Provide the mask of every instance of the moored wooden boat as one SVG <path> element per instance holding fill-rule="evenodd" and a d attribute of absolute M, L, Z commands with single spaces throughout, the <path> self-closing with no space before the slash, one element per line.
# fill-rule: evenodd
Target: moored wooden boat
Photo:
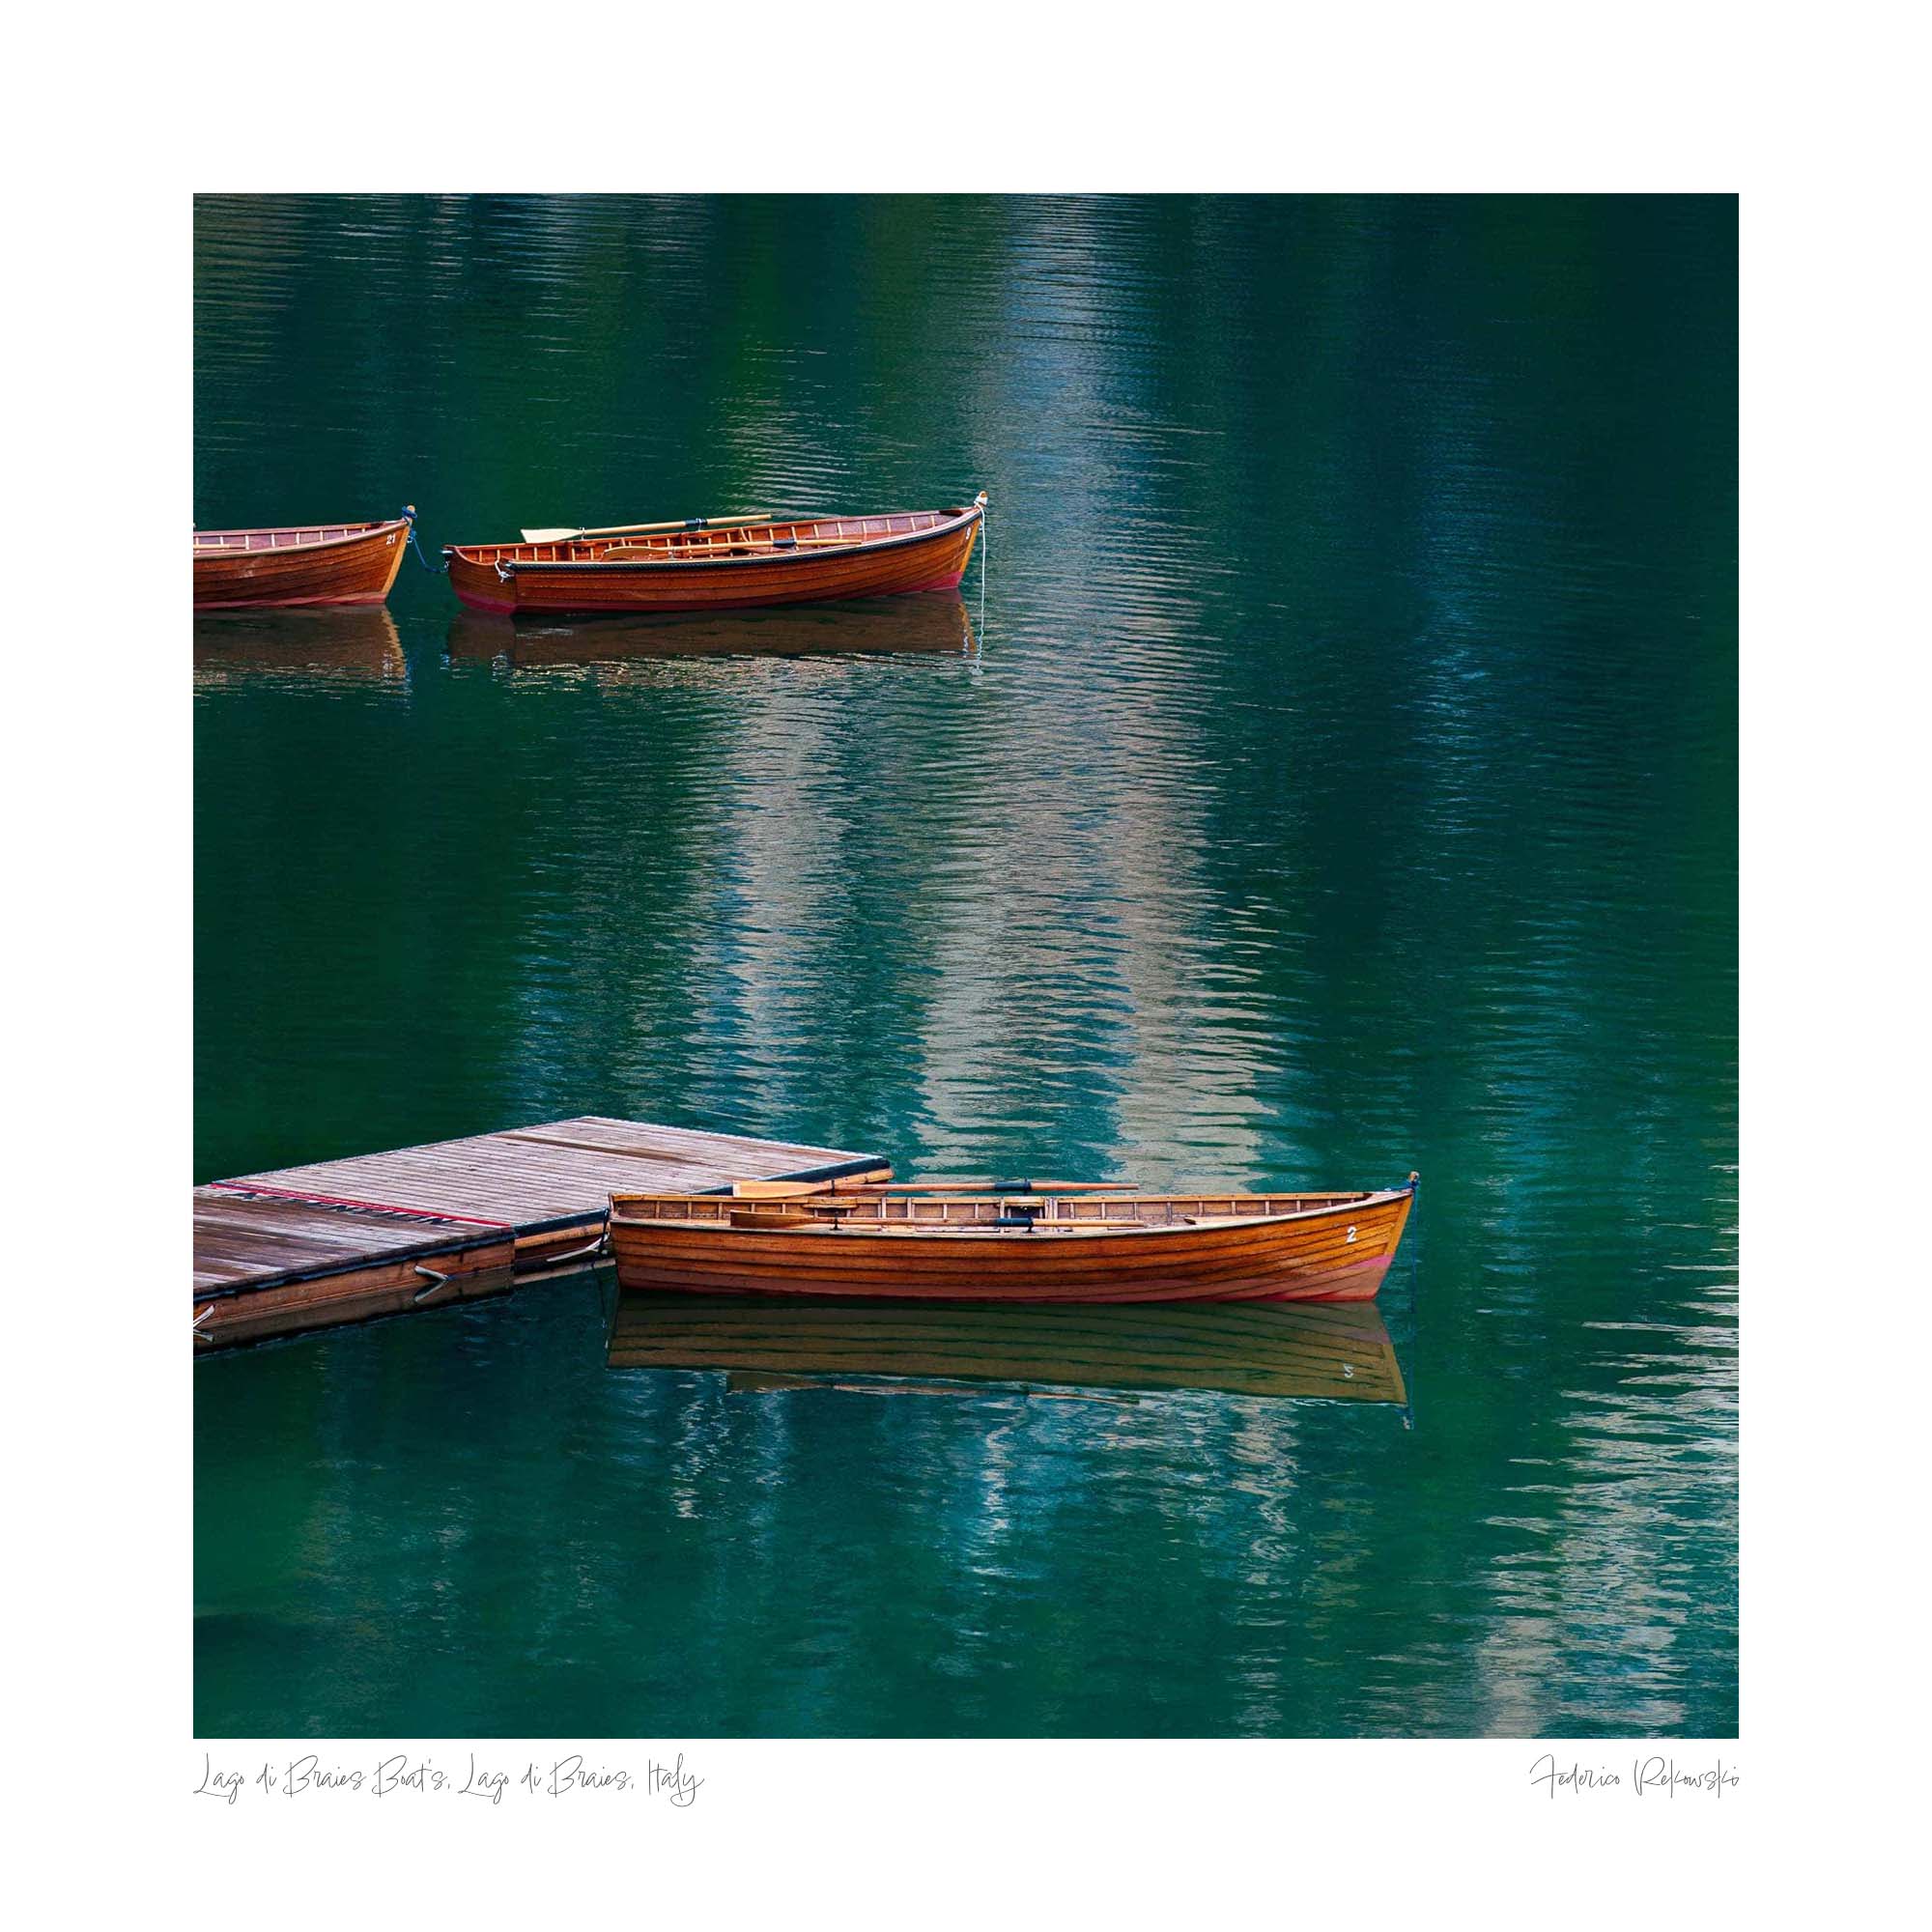
<path fill-rule="evenodd" d="M 849 517 L 718 520 L 535 535 L 546 540 L 444 547 L 451 585 L 459 599 L 473 609 L 517 614 L 584 616 L 615 612 L 701 611 L 874 597 L 957 588 L 984 517 L 984 492 L 966 507 Z"/>
<path fill-rule="evenodd" d="M 1070 1302 L 1197 1301 L 1359 1301 L 1374 1297 L 1400 1243 L 1417 1185 L 1413 1176 L 1400 1187 L 1369 1192 L 1156 1194 L 1068 1184 L 766 1184 L 727 1194 L 613 1195 L 608 1234 L 621 1287 L 640 1291 L 979 1301 Z"/>
<path fill-rule="evenodd" d="M 193 607 L 197 611 L 384 603 L 393 583 L 415 513 L 408 508 L 400 518 L 372 522 L 193 531 Z"/>
<path fill-rule="evenodd" d="M 1403 1404 L 1407 1396 L 1389 1332 L 1373 1304 L 1211 1304 L 1111 1307 L 983 1305 L 672 1294 L 625 1293 L 618 1296 L 606 1354 L 611 1370 L 721 1370 L 734 1392 L 866 1384 L 880 1378 L 942 1388 L 1001 1383 L 1124 1391 L 1210 1390 L 1248 1396 Z"/>

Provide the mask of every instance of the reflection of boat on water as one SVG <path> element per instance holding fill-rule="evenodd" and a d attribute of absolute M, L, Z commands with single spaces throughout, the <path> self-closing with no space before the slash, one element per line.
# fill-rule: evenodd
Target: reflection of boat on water
<path fill-rule="evenodd" d="M 310 609 L 195 616 L 193 635 L 194 676 L 197 687 L 257 681 L 264 672 L 402 681 L 407 677 L 407 663 L 396 622 L 385 607 L 355 609 Z"/>
<path fill-rule="evenodd" d="M 972 653 L 976 642 L 966 605 L 956 592 L 943 591 L 862 604 L 828 603 L 724 612 L 611 616 L 573 621 L 522 619 L 463 610 L 451 622 L 445 642 L 449 656 L 461 660 L 507 659 L 517 666 L 571 665 L 692 656 L 781 656 L 910 652 Z"/>
<path fill-rule="evenodd" d="M 1139 1391 L 1198 1389 L 1252 1396 L 1329 1399 L 1402 1405 L 1408 1399 L 1387 1328 L 1371 1304 L 928 1305 L 838 1301 L 785 1302 L 626 1293 L 619 1295 L 607 1356 L 611 1369 L 719 1370 L 741 1390 L 820 1386 L 874 1377 L 955 1383 L 1021 1383 Z"/>

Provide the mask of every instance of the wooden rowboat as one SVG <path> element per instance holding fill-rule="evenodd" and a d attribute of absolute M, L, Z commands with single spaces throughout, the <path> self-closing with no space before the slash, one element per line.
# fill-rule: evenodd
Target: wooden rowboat
<path fill-rule="evenodd" d="M 1390 1336 L 1374 1305 L 1198 1304 L 1184 1307 L 959 1305 L 626 1293 L 618 1296 L 606 1354 L 611 1370 L 721 1370 L 730 1392 L 758 1393 L 800 1388 L 918 1385 L 943 1393 L 993 1383 L 1122 1391 L 1209 1390 L 1247 1396 L 1406 1404 L 1406 1392 Z"/>
<path fill-rule="evenodd" d="M 536 532 L 541 541 L 444 547 L 450 582 L 460 600 L 474 609 L 516 614 L 585 616 L 611 612 L 681 611 L 779 605 L 957 589 L 983 519 L 986 499 L 982 492 L 971 505 L 949 509 L 787 521 L 695 519 L 676 526 L 639 526 L 561 533 Z"/>
<path fill-rule="evenodd" d="M 396 519 L 379 522 L 193 531 L 194 610 L 209 611 L 275 607 L 382 604 L 393 583 L 414 516 L 412 507 Z"/>
<path fill-rule="evenodd" d="M 748 1183 L 731 1193 L 612 1196 L 608 1235 L 621 1288 L 631 1291 L 1022 1302 L 1357 1301 L 1374 1298 L 1394 1256 L 1413 1203 L 1414 1176 L 1398 1187 L 1374 1192 L 1159 1195 L 1063 1183 Z"/>

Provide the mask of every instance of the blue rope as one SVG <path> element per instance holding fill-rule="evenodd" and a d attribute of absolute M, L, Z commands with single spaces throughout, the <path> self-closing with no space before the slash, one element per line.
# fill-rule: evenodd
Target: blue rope
<path fill-rule="evenodd" d="M 437 565 L 430 564 L 420 546 L 415 529 L 415 510 L 413 505 L 404 505 L 402 513 L 409 526 L 409 541 L 422 566 L 433 574 L 441 574 L 447 570 L 447 563 Z"/>

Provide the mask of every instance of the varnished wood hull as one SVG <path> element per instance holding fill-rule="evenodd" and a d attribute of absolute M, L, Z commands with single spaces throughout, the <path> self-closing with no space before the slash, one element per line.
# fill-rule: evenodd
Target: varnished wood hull
<path fill-rule="evenodd" d="M 369 524 L 196 532 L 193 559 L 193 605 L 196 611 L 381 604 L 386 599 L 400 565 L 410 526 L 407 519 Z"/>
<path fill-rule="evenodd" d="M 1001 1382 L 1129 1391 L 1209 1390 L 1251 1396 L 1403 1404 L 1407 1397 L 1388 1331 L 1373 1305 L 1219 1305 L 1107 1308 L 936 1305 L 832 1300 L 748 1301 L 744 1296 L 621 1294 L 607 1348 L 612 1370 L 723 1370 L 734 1391 L 847 1384 L 856 1378 L 883 1378 L 944 1384 Z"/>
<path fill-rule="evenodd" d="M 610 561 L 611 551 L 643 550 L 649 545 L 596 542 L 450 547 L 445 551 L 451 588 L 471 609 L 514 615 L 584 616 L 627 612 L 682 612 L 880 597 L 957 588 L 970 558 L 983 513 L 975 507 L 949 513 L 910 513 L 904 518 L 825 519 L 796 528 L 831 528 L 839 524 L 885 526 L 876 536 L 848 546 L 806 547 L 743 555 L 677 556 L 665 542 L 662 554 Z M 892 524 L 932 514 L 945 519 L 929 528 L 895 531 Z"/>
<path fill-rule="evenodd" d="M 621 1287 L 633 1291 L 1009 1302 L 1361 1301 L 1374 1298 L 1396 1252 L 1413 1199 L 1410 1187 L 1296 1213 L 1148 1225 L 1122 1231 L 867 1229 L 826 1221 L 809 1228 L 733 1226 L 725 1214 L 711 1222 L 637 1217 L 623 1199 L 613 1201 L 609 1236 Z"/>

